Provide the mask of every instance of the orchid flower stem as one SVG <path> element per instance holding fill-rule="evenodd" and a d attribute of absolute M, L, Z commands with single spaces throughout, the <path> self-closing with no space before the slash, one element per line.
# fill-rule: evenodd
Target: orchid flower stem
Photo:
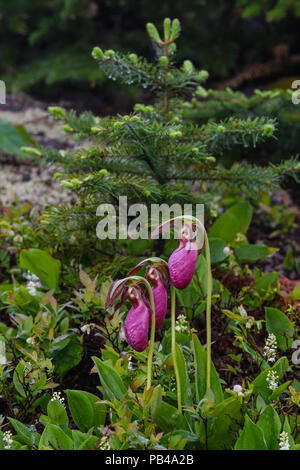
<path fill-rule="evenodd" d="M 149 343 L 148 348 L 147 372 L 147 389 L 150 389 L 151 385 L 152 377 L 152 362 L 154 346 L 155 332 L 155 310 L 154 299 L 151 287 L 148 281 L 145 278 L 144 282 L 148 290 L 149 294 L 150 301 L 152 313 L 151 320 L 151 330 Z"/>
<path fill-rule="evenodd" d="M 209 242 L 207 234 L 204 229 L 204 234 L 205 252 L 206 258 L 207 280 L 206 317 L 206 332 L 207 338 L 206 343 L 207 363 L 206 370 L 207 368 L 206 375 L 206 390 L 210 389 L 211 383 L 211 308 L 212 286 L 211 266 L 210 251 Z"/>
<path fill-rule="evenodd" d="M 177 395 L 178 409 L 180 413 L 182 412 L 181 395 L 181 386 L 178 366 L 177 362 L 176 349 L 176 341 L 175 318 L 175 304 L 176 300 L 175 293 L 175 288 L 171 283 L 170 291 L 171 289 L 171 345 L 173 362 L 174 366 L 175 374 L 177 385 Z"/>

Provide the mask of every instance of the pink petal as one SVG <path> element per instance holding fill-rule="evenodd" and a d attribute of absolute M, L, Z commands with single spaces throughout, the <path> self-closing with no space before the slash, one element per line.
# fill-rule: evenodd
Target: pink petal
<path fill-rule="evenodd" d="M 152 290 L 154 299 L 155 311 L 155 320 L 156 318 L 155 329 L 157 330 L 161 327 L 166 315 L 167 311 L 167 292 L 162 281 L 160 279 L 155 282 L 153 282 L 153 285 Z"/>
<path fill-rule="evenodd" d="M 149 312 L 147 307 L 143 301 L 140 298 L 137 305 L 132 306 L 127 315 L 126 319 L 124 323 L 124 330 L 126 339 L 129 345 L 135 350 L 140 352 L 146 349 L 148 342 L 149 318 Z"/>
<path fill-rule="evenodd" d="M 196 249 L 188 249 L 191 248 L 195 248 L 193 242 L 189 242 L 181 241 L 179 247 L 174 251 L 170 257 L 168 262 L 169 270 L 170 277 L 173 284 L 176 288 L 181 290 L 187 287 L 191 281 L 193 276 L 196 269 L 197 261 L 197 254 L 198 254 Z"/>

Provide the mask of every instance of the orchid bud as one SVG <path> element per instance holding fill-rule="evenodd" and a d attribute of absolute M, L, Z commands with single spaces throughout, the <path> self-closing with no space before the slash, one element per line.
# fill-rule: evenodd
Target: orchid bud
<path fill-rule="evenodd" d="M 134 287 L 130 287 L 128 291 L 128 297 L 132 304 L 132 306 L 127 315 L 126 319 L 124 323 L 124 330 L 126 339 L 129 345 L 136 351 L 140 352 L 146 349 L 148 342 L 149 318 L 149 312 L 148 308 L 144 302 L 140 292 Z"/>
<path fill-rule="evenodd" d="M 179 246 L 172 254 L 169 259 L 168 264 L 170 277 L 173 284 L 176 288 L 181 290 L 187 287 L 191 281 L 193 276 L 196 269 L 197 261 L 197 246 L 195 241 L 193 241 L 192 231 L 192 227 L 190 225 L 186 225 L 181 229 L 180 236 L 180 242 Z"/>
<path fill-rule="evenodd" d="M 161 327 L 166 315 L 167 311 L 167 292 L 164 284 L 161 278 L 159 270 L 153 267 L 151 267 L 147 270 L 146 279 L 152 283 L 152 291 L 154 300 L 155 314 L 155 329 L 157 330 Z"/>

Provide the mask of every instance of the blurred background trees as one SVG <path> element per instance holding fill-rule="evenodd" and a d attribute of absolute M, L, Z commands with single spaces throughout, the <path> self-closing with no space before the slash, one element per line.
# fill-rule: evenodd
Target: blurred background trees
<path fill-rule="evenodd" d="M 138 54 L 151 59 L 154 53 L 144 36 L 144 26 L 147 21 L 159 24 L 164 17 L 178 17 L 185 33 L 180 39 L 178 61 L 188 56 L 198 68 L 209 70 L 212 84 L 223 88 L 228 84 L 231 88 L 270 85 L 280 79 L 279 87 L 290 87 L 290 77 L 300 70 L 299 44 L 296 37 L 299 27 L 300 5 L 299 0 L 237 0 L 233 1 L 211 0 L 195 0 L 164 2 L 157 0 L 142 3 L 138 0 L 40 0 L 0 0 L 0 30 L 1 52 L 0 73 L 11 91 L 27 90 L 45 99 L 62 95 L 68 99 L 74 91 L 91 91 L 91 86 L 101 84 L 101 99 L 107 103 L 116 103 L 128 110 L 136 98 L 134 90 L 117 88 L 105 80 L 101 70 L 96 68 L 89 52 L 95 44 L 101 44 L 106 48 L 112 47 L 122 51 L 134 50 Z"/>

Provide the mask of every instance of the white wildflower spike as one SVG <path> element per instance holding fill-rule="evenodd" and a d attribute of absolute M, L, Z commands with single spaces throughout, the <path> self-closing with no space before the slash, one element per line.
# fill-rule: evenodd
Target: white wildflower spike
<path fill-rule="evenodd" d="M 26 286 L 30 294 L 30 295 L 35 296 L 37 292 L 37 288 L 41 287 L 41 283 L 39 279 L 35 274 L 28 272 L 26 276 L 28 282 L 27 282 Z"/>
<path fill-rule="evenodd" d="M 184 332 L 188 330 L 189 326 L 188 321 L 187 321 L 185 316 L 183 315 L 179 315 L 176 322 L 175 330 L 179 332 Z"/>
<path fill-rule="evenodd" d="M 50 401 L 59 401 L 64 407 L 64 399 L 61 395 L 61 392 L 53 392 L 53 393 L 52 397 Z"/>
<path fill-rule="evenodd" d="M 284 431 L 280 434 L 279 443 L 280 450 L 289 450 L 290 448 L 289 440 L 288 435 L 289 434 L 285 431 Z"/>
<path fill-rule="evenodd" d="M 264 356 L 268 362 L 273 362 L 276 360 L 277 348 L 277 342 L 276 337 L 275 335 L 271 333 L 268 337 L 265 344 L 264 351 Z"/>
<path fill-rule="evenodd" d="M 278 386 L 278 382 L 279 378 L 277 373 L 274 371 L 270 370 L 267 375 L 266 380 L 268 382 L 268 386 L 270 390 L 274 391 Z"/>
<path fill-rule="evenodd" d="M 109 436 L 103 436 L 100 441 L 99 444 L 99 448 L 102 450 L 110 450 L 111 448 L 111 447 L 109 443 Z"/>
<path fill-rule="evenodd" d="M 5 431 L 3 434 L 3 440 L 5 443 L 4 449 L 8 449 L 7 450 L 12 448 L 12 444 L 13 442 L 12 437 L 12 433 L 9 431 Z"/>

